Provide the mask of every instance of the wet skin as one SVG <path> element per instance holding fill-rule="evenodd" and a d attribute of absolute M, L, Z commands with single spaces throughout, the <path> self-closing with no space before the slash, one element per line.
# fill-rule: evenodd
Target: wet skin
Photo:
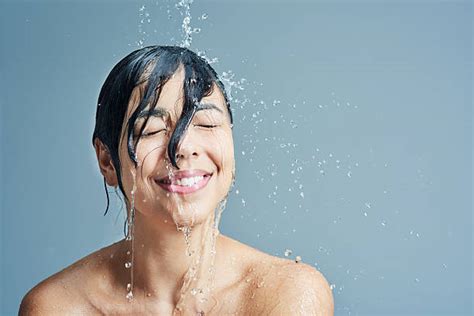
<path fill-rule="evenodd" d="M 156 181 L 177 170 L 169 164 L 167 150 L 167 138 L 174 127 L 182 108 L 184 70 L 180 68 L 164 86 L 157 105 L 165 115 L 151 118 L 145 129 L 147 136 L 141 139 L 137 148 L 138 168 L 135 168 L 127 153 L 125 138 L 121 142 L 119 155 L 121 160 L 122 182 L 126 193 L 130 194 L 135 184 L 134 204 L 135 208 L 133 267 L 134 274 L 133 291 L 133 301 L 126 300 L 126 284 L 130 282 L 130 269 L 123 264 L 130 261 L 130 241 L 123 240 L 95 252 L 45 280 L 32 289 L 24 298 L 20 310 L 20 315 L 62 315 L 66 314 L 97 315 L 195 315 L 196 298 L 188 293 L 183 303 L 186 308 L 181 313 L 176 313 L 176 305 L 179 301 L 184 277 L 192 262 L 202 248 L 202 271 L 207 271 L 210 266 L 214 267 L 212 296 L 203 305 L 206 309 L 206 315 L 333 315 L 333 297 L 327 282 L 320 272 L 308 265 L 268 255 L 218 233 L 215 245 L 216 252 L 214 263 L 209 258 L 210 234 L 216 205 L 226 197 L 230 187 L 235 166 L 231 126 L 222 92 L 215 86 L 212 93 L 200 101 L 214 106 L 197 113 L 180 143 L 177 153 L 179 170 L 202 170 L 212 175 L 205 186 L 194 192 L 186 194 L 171 193 Z M 100 170 L 110 186 L 117 186 L 118 180 L 108 151 L 100 141 L 96 140 L 95 146 Z M 192 226 L 189 248 L 198 251 L 192 256 L 185 255 L 188 247 L 184 241 L 183 233 L 177 230 L 177 226 Z M 140 86 L 132 94 L 124 123 L 137 107 L 140 96 Z M 125 133 L 125 123 L 121 131 Z"/>
<path fill-rule="evenodd" d="M 216 304 L 208 315 L 333 315 L 333 298 L 327 283 L 321 273 L 308 265 L 270 256 L 222 235 L 218 240 L 217 261 L 222 263 L 216 266 L 216 283 L 214 294 Z M 123 285 L 127 280 L 117 278 L 125 258 L 113 255 L 120 253 L 121 241 L 84 258 L 42 282 L 29 292 L 23 301 L 20 315 L 62 315 L 66 314 L 83 315 L 172 315 L 174 304 L 161 298 L 154 293 L 136 292 L 132 304 L 125 299 L 126 291 Z"/>

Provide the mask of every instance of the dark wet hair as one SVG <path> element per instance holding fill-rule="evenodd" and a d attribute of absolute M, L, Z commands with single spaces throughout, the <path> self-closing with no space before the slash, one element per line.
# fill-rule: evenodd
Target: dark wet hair
<path fill-rule="evenodd" d="M 186 48 L 174 46 L 149 46 L 132 52 L 117 63 L 106 78 L 99 95 L 96 114 L 96 122 L 92 142 L 97 138 L 107 147 L 117 174 L 119 187 L 124 196 L 128 200 L 122 185 L 119 155 L 119 146 L 121 137 L 126 135 L 128 155 L 137 167 L 136 148 L 141 136 L 150 116 L 150 110 L 136 139 L 133 132 L 136 120 L 144 108 L 149 105 L 151 110 L 155 108 L 163 87 L 180 66 L 184 67 L 185 75 L 183 87 L 184 93 L 184 103 L 181 115 L 171 136 L 168 145 L 168 156 L 172 165 L 179 169 L 176 160 L 176 151 L 182 137 L 191 121 L 202 98 L 211 94 L 213 90 L 213 82 L 217 85 L 223 94 L 232 125 L 233 120 L 229 102 L 223 85 L 215 71 L 206 60 L 190 50 Z M 122 124 L 126 114 L 133 89 L 144 83 L 144 88 L 137 108 L 132 114 L 126 124 L 125 135 L 121 135 Z M 107 202 L 106 215 L 109 205 L 109 198 L 104 177 L 104 186 L 106 190 Z"/>

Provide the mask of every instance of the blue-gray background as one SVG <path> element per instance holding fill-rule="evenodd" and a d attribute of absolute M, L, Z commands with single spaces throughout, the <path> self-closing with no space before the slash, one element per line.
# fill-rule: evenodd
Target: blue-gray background
<path fill-rule="evenodd" d="M 202 28 L 193 38 L 191 48 L 220 59 L 214 66 L 219 73 L 232 71 L 244 90 L 234 89 L 235 141 L 238 179 L 221 222 L 221 232 L 272 254 L 282 256 L 286 248 L 323 272 L 333 288 L 336 315 L 472 315 L 472 310 L 472 86 L 472 4 L 468 1 L 258 1 L 197 1 L 191 6 L 192 26 Z M 144 40 L 144 45 L 180 43 L 182 17 L 172 1 L 105 1 L 29 2 L 7 1 L 0 4 L 1 174 L 1 314 L 15 314 L 24 293 L 41 280 L 91 252 L 121 238 L 123 221 L 119 200 L 112 193 L 111 213 L 103 218 L 106 200 L 91 141 L 96 101 L 102 83 L 114 64 Z"/>

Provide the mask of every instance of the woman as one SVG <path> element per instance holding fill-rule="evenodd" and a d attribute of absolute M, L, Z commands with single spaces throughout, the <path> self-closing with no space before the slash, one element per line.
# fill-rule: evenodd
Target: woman
<path fill-rule="evenodd" d="M 230 314 L 253 315 L 271 314 L 280 315 L 333 315 L 332 293 L 324 277 L 316 270 L 308 265 L 268 255 L 220 234 L 217 228 L 221 212 L 234 179 L 235 169 L 232 132 L 232 113 L 223 85 L 210 65 L 202 58 L 185 48 L 169 46 L 153 46 L 134 51 L 119 62 L 107 77 L 99 96 L 93 140 L 100 170 L 107 185 L 121 188 L 127 208 L 126 238 L 91 254 L 38 284 L 23 299 L 20 309 L 20 315 L 108 314 L 121 315 L 143 314 L 158 315 L 221 315 Z"/>

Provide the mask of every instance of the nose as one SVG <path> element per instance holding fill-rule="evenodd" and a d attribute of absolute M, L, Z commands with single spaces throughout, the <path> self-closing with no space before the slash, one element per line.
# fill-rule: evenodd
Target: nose
<path fill-rule="evenodd" d="M 176 159 L 184 159 L 190 156 L 198 156 L 198 153 L 196 152 L 188 153 L 184 150 L 180 150 L 180 148 L 178 148 L 179 152 L 176 155 Z"/>
<path fill-rule="evenodd" d="M 189 137 L 189 133 L 185 133 L 182 137 L 180 142 L 176 150 L 176 160 L 181 160 L 179 161 L 196 158 L 199 156 L 199 151 L 200 153 L 198 146 L 195 141 L 192 140 L 192 137 Z"/>

